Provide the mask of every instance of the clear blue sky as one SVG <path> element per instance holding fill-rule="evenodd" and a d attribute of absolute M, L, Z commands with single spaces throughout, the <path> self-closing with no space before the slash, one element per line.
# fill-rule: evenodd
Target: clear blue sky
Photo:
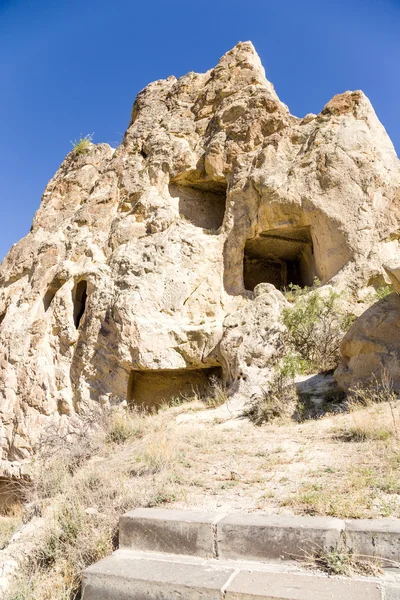
<path fill-rule="evenodd" d="M 46 184 L 70 149 L 70 141 L 82 134 L 95 132 L 94 141 L 118 145 L 128 123 L 132 104 L 138 91 L 151 81 L 171 75 L 180 76 L 191 70 L 202 72 L 214 66 L 222 55 L 239 41 L 249 40 L 253 42 L 280 97 L 295 115 L 302 116 L 309 112 L 319 112 L 333 95 L 349 89 L 361 89 L 368 95 L 397 148 L 400 149 L 399 99 L 400 95 L 400 0 L 217 0 L 64 0 L 0 0 L 0 72 L 1 82 L 0 105 L 0 188 L 1 210 L 0 261 L 11 245 L 27 233 Z"/>

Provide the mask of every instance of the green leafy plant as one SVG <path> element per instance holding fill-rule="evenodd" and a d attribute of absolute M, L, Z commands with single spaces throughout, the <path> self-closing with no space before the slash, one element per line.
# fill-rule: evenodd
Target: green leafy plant
<path fill-rule="evenodd" d="M 282 348 L 285 353 L 276 364 L 274 375 L 260 395 L 255 398 L 244 414 L 257 424 L 263 424 L 279 417 L 290 416 L 301 420 L 316 411 L 315 406 L 304 397 L 299 395 L 294 384 L 296 376 L 314 372 L 330 371 L 337 366 L 339 359 L 339 346 L 344 334 L 353 322 L 354 317 L 344 309 L 341 295 L 329 287 L 321 289 L 319 280 L 315 279 L 312 287 L 303 288 L 291 284 L 284 294 L 291 304 L 284 309 L 282 315 L 282 322 L 286 329 Z M 341 402 L 344 398 L 338 396 Z"/>
<path fill-rule="evenodd" d="M 285 288 L 283 292 L 286 298 L 289 302 L 293 303 L 300 297 L 306 295 L 310 292 L 318 289 L 321 285 L 321 281 L 316 277 L 314 278 L 312 286 L 306 286 L 304 287 L 291 283 Z"/>
<path fill-rule="evenodd" d="M 285 308 L 282 315 L 282 321 L 287 329 L 287 345 L 303 362 L 303 366 L 309 371 L 315 370 L 320 371 L 331 370 L 337 366 L 339 358 L 339 346 L 344 334 L 351 325 L 353 318 L 342 308 L 341 297 L 339 293 L 330 288 L 320 288 L 315 285 L 311 290 L 296 292 L 296 299 L 292 306 Z"/>

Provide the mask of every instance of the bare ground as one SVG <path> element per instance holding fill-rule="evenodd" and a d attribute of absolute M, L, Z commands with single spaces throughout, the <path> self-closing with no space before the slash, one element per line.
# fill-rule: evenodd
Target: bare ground
<path fill-rule="evenodd" d="M 245 420 L 235 420 L 220 424 L 215 422 L 184 424 L 179 425 L 181 433 L 181 458 L 179 466 L 181 482 L 176 484 L 174 507 L 226 511 L 237 511 L 288 514 L 316 514 L 350 518 L 392 516 L 400 517 L 400 446 L 396 424 L 400 421 L 400 406 L 382 404 L 368 408 L 361 408 L 350 413 L 331 415 L 301 423 L 288 422 L 257 427 Z"/>
<path fill-rule="evenodd" d="M 62 438 L 55 431 L 33 465 L 35 484 L 26 490 L 25 514 L 15 509 L 11 515 L 0 518 L 0 566 L 23 562 L 11 584 L 6 600 L 68 600 L 79 598 L 80 576 L 84 568 L 111 553 L 115 547 L 118 518 L 126 510 L 139 506 L 158 506 L 226 512 L 258 512 L 262 513 L 330 515 L 345 518 L 400 516 L 400 440 L 397 425 L 400 421 L 400 403 L 392 401 L 300 423 L 292 421 L 256 426 L 244 418 L 223 419 L 221 408 L 207 410 L 197 401 L 162 410 L 155 416 L 118 412 L 107 416 L 92 431 L 78 428 L 74 438 Z M 8 542 L 17 528 L 19 532 Z M 22 517 L 26 524 L 20 527 Z"/>

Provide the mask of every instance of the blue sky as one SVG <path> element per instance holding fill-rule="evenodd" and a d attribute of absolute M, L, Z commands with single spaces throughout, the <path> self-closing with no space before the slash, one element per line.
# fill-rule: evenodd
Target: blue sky
<path fill-rule="evenodd" d="M 280 97 L 297 116 L 320 111 L 332 96 L 348 89 L 361 89 L 368 95 L 398 150 L 400 146 L 399 100 L 400 96 L 400 0 L 252 0 L 204 0 L 197 2 L 178 0 L 112 0 L 0 0 L 0 197 L 1 201 L 0 260 L 4 257 L 11 245 L 27 233 L 45 186 L 71 148 L 70 140 L 95 131 L 94 141 L 118 145 L 128 123 L 132 104 L 138 91 L 151 81 L 173 74 L 178 77 L 191 70 L 202 72 L 214 66 L 222 55 L 239 41 L 249 40 L 253 42 Z"/>

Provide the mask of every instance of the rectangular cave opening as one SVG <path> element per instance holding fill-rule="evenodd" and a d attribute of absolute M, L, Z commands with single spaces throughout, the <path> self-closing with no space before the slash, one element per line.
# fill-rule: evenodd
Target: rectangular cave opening
<path fill-rule="evenodd" d="M 127 398 L 129 405 L 141 407 L 148 409 L 156 409 L 163 404 L 171 404 L 175 399 L 183 400 L 186 398 L 190 398 L 197 394 L 203 397 L 209 392 L 214 378 L 218 380 L 222 380 L 222 371 L 221 367 L 210 367 L 212 368 L 190 369 L 181 369 L 151 370 L 147 371 L 141 370 L 132 370 L 129 377 Z"/>
<path fill-rule="evenodd" d="M 315 274 L 315 265 L 310 227 L 286 227 L 263 232 L 254 238 L 247 240 L 244 251 L 243 276 L 245 289 L 251 291 L 260 283 L 271 283 L 281 291 L 291 284 L 303 287 L 312 286 Z"/>
<path fill-rule="evenodd" d="M 171 197 L 178 199 L 179 209 L 180 216 L 187 220 L 195 226 L 206 229 L 215 231 L 219 229 L 222 225 L 225 213 L 226 205 L 227 186 L 225 183 L 213 182 L 205 182 L 191 185 L 175 183 L 170 184 L 169 189 Z"/>

